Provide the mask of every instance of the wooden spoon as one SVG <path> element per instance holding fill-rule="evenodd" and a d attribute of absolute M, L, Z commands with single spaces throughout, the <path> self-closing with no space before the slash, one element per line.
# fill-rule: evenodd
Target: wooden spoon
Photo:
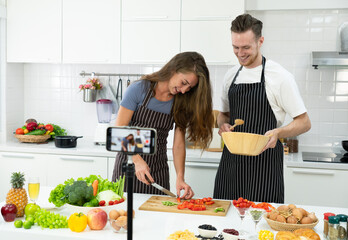
<path fill-rule="evenodd" d="M 236 123 L 234 125 L 230 127 L 230 130 L 233 130 L 234 128 L 235 127 L 239 125 L 240 125 L 244 124 L 244 120 L 240 119 L 235 119 L 234 123 Z"/>

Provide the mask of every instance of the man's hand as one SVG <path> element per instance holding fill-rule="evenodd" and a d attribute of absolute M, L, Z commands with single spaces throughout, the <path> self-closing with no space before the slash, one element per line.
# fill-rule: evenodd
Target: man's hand
<path fill-rule="evenodd" d="M 231 132 L 231 125 L 227 123 L 225 123 L 221 125 L 219 129 L 219 132 L 218 132 L 221 137 L 222 132 Z"/>
<path fill-rule="evenodd" d="M 139 181 L 140 181 L 148 185 L 152 184 L 146 180 L 145 175 L 146 175 L 151 182 L 154 182 L 154 180 L 151 175 L 149 166 L 147 164 L 140 155 L 137 155 L 133 157 L 133 161 L 135 166 L 135 174 Z"/>
<path fill-rule="evenodd" d="M 276 129 L 272 129 L 274 130 L 267 131 L 265 134 L 265 136 L 270 136 L 270 138 L 268 142 L 264 148 L 263 149 L 261 153 L 268 149 L 269 148 L 275 148 L 276 145 L 278 140 L 278 130 Z"/>

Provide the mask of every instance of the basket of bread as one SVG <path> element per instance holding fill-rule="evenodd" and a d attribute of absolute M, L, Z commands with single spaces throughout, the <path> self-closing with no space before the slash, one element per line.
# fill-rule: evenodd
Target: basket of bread
<path fill-rule="evenodd" d="M 297 208 L 293 203 L 289 205 L 282 205 L 268 213 L 263 216 L 271 228 L 277 231 L 292 231 L 303 228 L 310 229 L 314 228 L 318 224 L 318 220 L 315 213 L 308 213 L 305 209 L 301 208 Z"/>
<path fill-rule="evenodd" d="M 292 232 L 290 231 L 279 231 L 276 235 L 276 240 L 320 240 L 320 237 L 314 230 L 305 228 L 301 228 Z"/>

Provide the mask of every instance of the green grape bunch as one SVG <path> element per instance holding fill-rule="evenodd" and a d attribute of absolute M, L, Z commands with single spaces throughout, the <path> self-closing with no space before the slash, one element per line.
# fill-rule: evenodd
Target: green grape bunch
<path fill-rule="evenodd" d="M 36 223 L 43 228 L 55 229 L 64 228 L 68 228 L 68 221 L 67 217 L 59 214 L 48 211 L 45 209 L 40 209 L 34 213 L 34 223 Z"/>

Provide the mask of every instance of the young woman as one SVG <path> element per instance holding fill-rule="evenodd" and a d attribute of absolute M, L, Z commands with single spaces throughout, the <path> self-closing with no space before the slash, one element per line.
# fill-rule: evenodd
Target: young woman
<path fill-rule="evenodd" d="M 186 151 L 185 148 L 185 138 L 186 130 L 188 140 L 206 149 L 211 139 L 213 122 L 211 90 L 209 72 L 204 59 L 199 53 L 193 52 L 184 52 L 176 55 L 163 67 L 158 71 L 148 75 L 143 76 L 140 80 L 135 82 L 128 87 L 120 107 L 116 121 L 116 126 L 126 126 L 149 127 L 157 129 L 157 152 L 153 155 L 137 155 L 133 156 L 136 177 L 134 181 L 134 192 L 138 193 L 159 194 L 163 193 L 151 186 L 145 177 L 145 175 L 151 180 L 168 189 L 169 189 L 169 171 L 167 155 L 167 139 L 169 130 L 173 129 L 173 124 L 175 123 L 173 150 L 174 163 L 177 175 L 176 184 L 176 191 L 178 196 L 185 198 L 190 198 L 195 194 L 190 186 L 185 182 L 184 177 Z M 114 181 L 122 175 L 122 163 L 127 162 L 127 156 L 123 153 L 118 153 L 115 163 L 113 175 Z M 185 191 L 180 196 L 180 190 Z"/>
<path fill-rule="evenodd" d="M 127 152 L 131 150 L 132 144 L 134 147 L 135 143 L 133 134 L 129 134 L 129 135 L 122 139 L 121 143 L 122 149 L 123 151 Z"/>

